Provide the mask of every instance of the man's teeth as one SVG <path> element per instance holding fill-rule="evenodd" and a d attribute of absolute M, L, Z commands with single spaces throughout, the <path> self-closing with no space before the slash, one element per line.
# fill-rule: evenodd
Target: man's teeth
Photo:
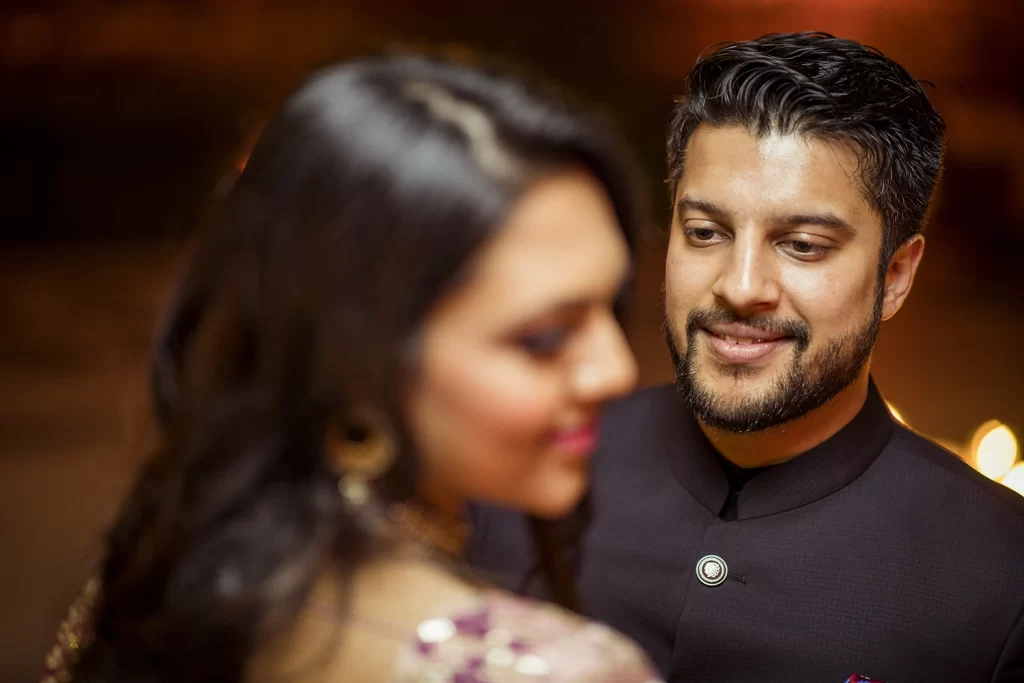
<path fill-rule="evenodd" d="M 756 343 L 764 343 L 766 340 L 762 338 L 749 338 L 735 337 L 728 335 L 722 335 L 722 339 L 730 343 L 741 345 L 748 345 Z"/>

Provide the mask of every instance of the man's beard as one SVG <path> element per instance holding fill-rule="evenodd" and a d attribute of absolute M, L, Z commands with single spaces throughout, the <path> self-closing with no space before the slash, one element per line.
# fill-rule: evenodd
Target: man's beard
<path fill-rule="evenodd" d="M 665 325 L 666 337 L 674 365 L 677 389 L 701 423 L 714 429 L 735 434 L 750 434 L 788 423 L 825 405 L 856 380 L 869 360 L 880 330 L 883 295 L 880 286 L 871 317 L 860 329 L 831 340 L 822 350 L 809 357 L 810 330 L 804 322 L 761 316 L 742 317 L 728 309 L 696 309 L 686 318 L 686 354 L 679 354 L 669 320 Z M 792 338 L 796 350 L 789 368 L 772 382 L 768 390 L 733 400 L 719 396 L 700 380 L 696 366 L 699 342 L 697 333 L 713 324 L 741 323 Z M 758 371 L 753 368 L 741 365 L 731 368 L 732 375 L 736 378 Z"/>

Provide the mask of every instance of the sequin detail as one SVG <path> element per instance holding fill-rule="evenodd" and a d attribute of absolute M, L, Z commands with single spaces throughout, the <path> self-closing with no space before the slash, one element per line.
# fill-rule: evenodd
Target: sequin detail
<path fill-rule="evenodd" d="M 655 671 L 638 647 L 612 630 L 599 624 L 584 621 L 556 607 L 499 593 L 488 593 L 479 608 L 450 618 L 429 619 L 418 626 L 415 641 L 401 650 L 392 679 L 393 683 L 412 683 L 426 680 L 450 683 L 613 683 L 661 683 Z"/>

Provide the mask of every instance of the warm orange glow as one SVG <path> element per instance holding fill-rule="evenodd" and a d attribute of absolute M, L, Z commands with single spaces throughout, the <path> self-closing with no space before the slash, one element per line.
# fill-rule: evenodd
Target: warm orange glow
<path fill-rule="evenodd" d="M 935 442 L 942 447 L 955 455 L 961 459 L 965 459 L 964 450 L 964 444 L 952 440 L 939 438 L 934 438 Z"/>
<path fill-rule="evenodd" d="M 236 162 L 236 169 L 239 174 L 243 172 L 250 157 L 251 153 L 257 142 L 265 124 L 262 121 L 251 127 L 246 137 L 246 141 L 242 149 L 242 153 Z"/>
<path fill-rule="evenodd" d="M 971 451 L 978 470 L 990 478 L 997 480 L 1008 472 L 1013 466 L 1017 456 L 1018 446 L 1016 438 L 1012 432 L 1006 425 L 994 420 L 986 423 L 977 430 L 972 441 Z"/>
<path fill-rule="evenodd" d="M 1004 485 L 1022 495 L 1024 495 L 1024 463 L 1019 463 L 1010 470 L 1001 480 Z"/>
<path fill-rule="evenodd" d="M 906 425 L 907 423 L 900 412 L 892 404 L 887 402 L 887 406 L 893 418 L 902 424 Z"/>

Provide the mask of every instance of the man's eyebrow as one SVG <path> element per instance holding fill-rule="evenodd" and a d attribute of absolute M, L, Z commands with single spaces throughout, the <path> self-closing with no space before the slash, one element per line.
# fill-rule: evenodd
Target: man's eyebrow
<path fill-rule="evenodd" d="M 856 229 L 847 221 L 832 212 L 823 212 L 819 213 L 803 213 L 781 216 L 773 220 L 774 224 L 795 227 L 802 225 L 815 225 L 833 228 L 852 236 L 856 233 Z M 676 212 L 678 216 L 690 211 L 699 212 L 716 217 L 724 217 L 729 215 L 728 210 L 716 203 L 689 195 L 683 195 L 676 201 Z"/>
<path fill-rule="evenodd" d="M 852 236 L 858 231 L 848 222 L 835 214 L 830 212 L 807 214 L 795 214 L 782 217 L 775 222 L 788 226 L 795 227 L 801 225 L 815 225 L 833 228 Z"/>
<path fill-rule="evenodd" d="M 701 199 L 689 195 L 685 195 L 680 196 L 676 203 L 676 213 L 679 215 L 688 211 L 699 211 L 710 215 L 723 216 L 729 214 L 724 208 L 710 201 Z"/>

